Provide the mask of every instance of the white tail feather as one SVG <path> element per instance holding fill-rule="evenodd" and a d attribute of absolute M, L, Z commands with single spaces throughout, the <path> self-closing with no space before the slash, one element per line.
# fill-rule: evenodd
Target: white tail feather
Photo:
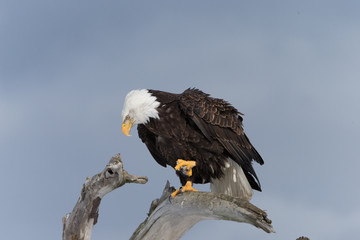
<path fill-rule="evenodd" d="M 228 195 L 235 197 L 240 197 L 248 200 L 252 199 L 253 191 L 241 167 L 235 162 L 232 159 L 228 158 L 228 163 L 224 169 L 224 176 L 219 179 L 212 179 L 210 186 L 212 192 L 222 193 Z"/>

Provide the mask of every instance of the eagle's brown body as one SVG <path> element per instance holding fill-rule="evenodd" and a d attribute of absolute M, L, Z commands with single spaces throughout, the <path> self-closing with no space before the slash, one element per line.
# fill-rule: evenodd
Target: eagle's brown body
<path fill-rule="evenodd" d="M 252 188 L 261 191 L 260 183 L 252 166 L 253 160 L 263 165 L 263 160 L 256 150 L 252 145 L 243 130 L 241 113 L 224 100 L 213 98 L 199 90 L 195 89 L 189 89 L 180 94 L 174 94 L 160 91 L 148 90 L 156 99 L 161 104 L 157 109 L 160 118 L 151 118 L 146 124 L 138 124 L 138 132 L 139 136 L 146 145 L 152 155 L 159 164 L 163 166 L 169 165 L 175 167 L 177 159 L 192 160 L 196 161 L 196 167 L 193 168 L 193 173 L 191 177 L 178 173 L 183 185 L 188 179 L 196 183 L 205 183 L 209 182 L 213 179 L 218 179 L 222 177 L 229 158 L 238 164 L 242 168 L 247 179 Z"/>

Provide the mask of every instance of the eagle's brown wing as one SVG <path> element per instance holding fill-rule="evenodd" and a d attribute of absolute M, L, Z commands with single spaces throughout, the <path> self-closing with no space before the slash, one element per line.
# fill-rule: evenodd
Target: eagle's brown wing
<path fill-rule="evenodd" d="M 253 160 L 262 165 L 264 162 L 262 158 L 250 142 L 243 129 L 241 113 L 239 112 L 227 102 L 221 99 L 213 98 L 197 89 L 188 89 L 182 93 L 179 102 L 181 108 L 187 116 L 191 118 L 192 120 L 209 141 L 219 141 L 227 151 L 231 158 L 241 166 L 252 188 L 261 191 L 260 183 L 252 166 L 252 162 Z"/>

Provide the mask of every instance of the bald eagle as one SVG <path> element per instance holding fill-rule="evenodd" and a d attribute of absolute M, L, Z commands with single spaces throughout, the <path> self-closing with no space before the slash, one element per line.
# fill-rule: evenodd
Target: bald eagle
<path fill-rule="evenodd" d="M 145 144 L 157 163 L 165 167 L 169 165 L 175 169 L 182 185 L 180 189 L 173 193 L 172 198 L 180 192 L 189 191 L 198 191 L 191 187 L 193 183 L 210 183 L 211 191 L 248 199 L 250 200 L 253 194 L 252 188 L 261 192 L 261 185 L 251 163 L 254 161 L 262 165 L 265 162 L 250 142 L 243 129 L 242 122 L 242 114 L 225 100 L 214 98 L 198 89 L 190 88 L 180 94 L 176 94 L 162 91 L 142 89 L 130 91 L 126 96 L 122 113 L 122 132 L 128 136 L 133 125 L 137 125 L 139 137 Z"/>

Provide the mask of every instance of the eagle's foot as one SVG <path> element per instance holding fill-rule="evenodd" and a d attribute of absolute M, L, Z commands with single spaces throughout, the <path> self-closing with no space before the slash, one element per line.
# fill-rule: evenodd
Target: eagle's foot
<path fill-rule="evenodd" d="M 186 184 L 179 189 L 175 191 L 172 193 L 171 194 L 171 198 L 173 198 L 178 194 L 181 192 L 194 191 L 199 191 L 197 190 L 192 187 L 192 183 L 191 181 L 187 181 Z"/>
<path fill-rule="evenodd" d="M 175 166 L 175 170 L 180 171 L 185 175 L 190 176 L 192 176 L 192 168 L 196 166 L 196 162 L 194 161 L 188 161 L 180 159 L 177 160 L 177 165 Z"/>

